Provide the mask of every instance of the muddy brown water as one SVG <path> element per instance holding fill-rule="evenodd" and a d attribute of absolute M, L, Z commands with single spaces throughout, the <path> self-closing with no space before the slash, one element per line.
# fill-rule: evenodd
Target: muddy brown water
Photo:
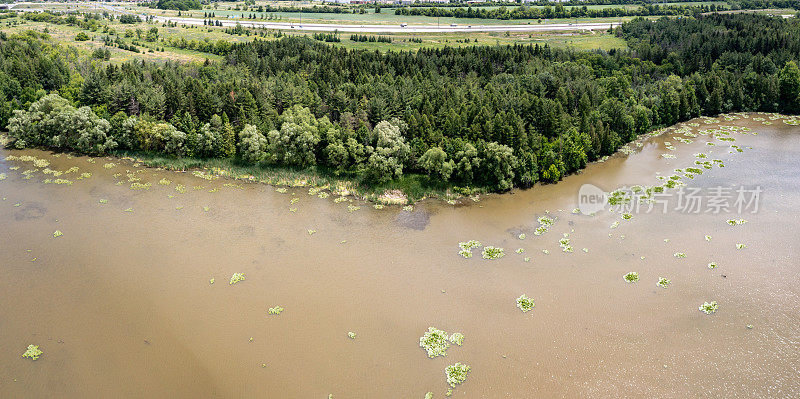
<path fill-rule="evenodd" d="M 144 168 L 129 160 L 60 156 L 37 150 L 0 150 L 0 197 L 0 398 L 170 397 L 175 398 L 362 398 L 421 398 L 429 391 L 442 398 L 447 390 L 443 368 L 458 361 L 472 366 L 465 383 L 454 388 L 453 398 L 577 397 L 800 397 L 800 269 L 797 256 L 800 238 L 800 128 L 776 120 L 769 126 L 745 118 L 720 124 L 749 127 L 759 135 L 732 133 L 732 144 L 702 134 L 689 143 L 674 142 L 671 132 L 641 141 L 644 145 L 631 155 L 618 154 L 558 183 L 489 197 L 457 207 L 429 200 L 416 205 L 410 214 L 396 206 L 378 210 L 358 201 L 339 203 L 309 195 L 305 187 L 278 194 L 273 187 L 219 179 L 209 181 L 187 174 Z M 699 151 L 724 161 L 725 168 L 716 167 L 686 182 L 690 187 L 761 185 L 760 208 L 756 214 L 639 213 L 629 221 L 605 210 L 592 217 L 572 213 L 580 186 L 588 182 L 609 191 L 621 185 L 657 185 L 656 175 L 692 165 Z M 429 359 L 417 343 L 429 326 L 466 335 L 463 346 L 450 346 L 445 357 Z M 5 157 L 27 155 L 48 160 L 52 170 L 80 169 L 62 177 L 75 181 L 72 185 L 44 184 L 41 170 L 26 180 L 22 172 L 35 166 Z M 458 255 L 458 242 L 473 239 L 506 249 L 503 259 L 483 260 L 477 248 L 468 260 Z M 547 212 L 557 220 L 545 235 L 534 235 L 538 217 Z M 153 185 L 149 190 L 131 191 L 126 169 Z M 535 309 L 523 314 L 514 301 L 523 293 L 535 299 Z M 29 343 L 39 345 L 43 354 L 36 362 L 20 357 Z M 704 301 L 718 301 L 720 310 L 708 316 L 697 309 Z M 561 252 L 558 240 L 567 232 L 575 252 Z M 621 277 L 630 270 L 640 273 L 639 283 L 627 284 Z M 246 280 L 231 286 L 228 281 L 233 273 L 245 273 Z M 662 275 L 673 282 L 664 290 L 655 284 Z M 744 226 L 728 226 L 729 218 L 746 218 Z M 281 315 L 267 315 L 269 307 L 284 306 Z M 697 119 L 692 131 L 713 127 Z M 83 171 L 93 173 L 89 179 L 75 180 Z M 176 184 L 186 185 L 187 193 L 176 192 Z M 728 152 L 734 143 L 745 152 Z"/>

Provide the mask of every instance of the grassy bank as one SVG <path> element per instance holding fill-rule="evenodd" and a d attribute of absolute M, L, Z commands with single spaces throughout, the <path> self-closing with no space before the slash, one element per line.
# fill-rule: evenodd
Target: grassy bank
<path fill-rule="evenodd" d="M 259 166 L 245 164 L 236 159 L 216 158 L 199 159 L 195 158 L 177 158 L 155 153 L 124 151 L 113 151 L 108 155 L 135 159 L 148 167 L 161 168 L 166 170 L 181 171 L 203 170 L 215 175 L 248 182 L 268 184 L 277 187 L 305 187 L 331 190 L 332 194 L 345 196 L 349 195 L 372 202 L 389 204 L 394 203 L 401 204 L 417 202 L 426 198 L 434 198 L 450 202 L 468 196 L 489 192 L 485 187 L 461 187 L 436 179 L 432 179 L 426 175 L 413 173 L 405 174 L 400 178 L 381 184 L 368 184 L 349 174 L 337 175 L 327 168 L 319 166 L 304 168 L 290 168 L 265 165 Z"/>

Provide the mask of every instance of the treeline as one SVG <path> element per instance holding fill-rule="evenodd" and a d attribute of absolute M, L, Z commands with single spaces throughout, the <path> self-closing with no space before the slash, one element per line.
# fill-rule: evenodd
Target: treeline
<path fill-rule="evenodd" d="M 647 4 L 633 9 L 619 8 L 613 8 L 591 9 L 586 6 L 574 7 L 565 7 L 560 3 L 554 7 L 547 7 L 541 8 L 522 6 L 514 8 L 503 7 L 491 9 L 467 7 L 455 8 L 444 8 L 432 7 L 428 8 L 412 7 L 399 8 L 394 11 L 396 15 L 416 16 L 464 18 L 493 19 L 509 20 L 518 19 L 596 18 L 609 17 L 695 15 L 703 13 L 726 10 L 725 6 L 712 4 L 708 5 L 669 5 Z"/>
<path fill-rule="evenodd" d="M 225 52 L 224 61 L 199 64 L 131 62 L 120 65 L 82 62 L 33 34 L 0 39 L 0 126 L 7 126 L 17 145 L 39 145 L 99 152 L 115 147 L 199 157 L 236 157 L 243 162 L 305 168 L 318 166 L 370 182 L 388 181 L 409 173 L 426 173 L 435 181 L 462 186 L 482 186 L 498 190 L 556 180 L 585 166 L 587 162 L 610 154 L 642 133 L 703 114 L 737 111 L 797 112 L 800 104 L 800 71 L 797 66 L 798 21 L 763 16 L 730 14 L 654 21 L 635 20 L 617 31 L 629 40 L 634 51 L 584 52 L 529 45 L 426 49 L 415 52 L 381 52 L 345 49 L 301 37 L 233 44 Z M 83 123 L 71 128 L 41 122 L 50 109 L 60 109 Z M 65 101 L 50 97 L 36 104 L 47 92 L 57 92 Z M 718 54 L 709 66 L 702 51 Z M 696 42 L 710 42 L 708 50 L 691 45 Z M 662 57 L 654 49 L 662 46 L 670 50 Z M 694 67 L 689 62 L 693 56 L 704 59 Z"/>
<path fill-rule="evenodd" d="M 391 43 L 392 41 L 391 37 L 387 36 L 382 36 L 364 35 L 354 34 L 350 36 L 350 40 L 354 42 L 374 42 Z"/>
<path fill-rule="evenodd" d="M 195 0 L 159 0 L 152 6 L 158 9 L 169 10 L 187 11 L 191 10 L 202 9 L 201 1 Z"/>

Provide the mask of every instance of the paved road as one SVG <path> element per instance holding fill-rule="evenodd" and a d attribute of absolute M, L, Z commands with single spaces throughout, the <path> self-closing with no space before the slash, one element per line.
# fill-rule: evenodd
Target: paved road
<path fill-rule="evenodd" d="M 607 29 L 611 26 L 618 26 L 620 23 L 585 23 L 563 24 L 535 24 L 475 25 L 464 24 L 440 26 L 433 25 L 411 24 L 404 26 L 399 25 L 317 24 L 279 22 L 266 22 L 247 20 L 220 20 L 223 26 L 232 27 L 238 24 L 244 27 L 260 28 L 282 30 L 321 31 L 388 33 L 435 33 L 458 32 L 507 32 L 557 31 L 598 30 Z M 86 2 L 64 3 L 21 3 L 12 4 L 11 7 L 21 4 L 35 5 L 36 10 L 46 9 L 49 4 L 62 6 L 66 4 L 88 8 L 99 8 L 113 13 L 138 15 L 144 19 L 149 14 L 137 14 L 119 7 L 103 3 Z M 203 25 L 203 19 L 196 18 L 153 16 L 157 22 L 172 22 L 189 25 Z"/>

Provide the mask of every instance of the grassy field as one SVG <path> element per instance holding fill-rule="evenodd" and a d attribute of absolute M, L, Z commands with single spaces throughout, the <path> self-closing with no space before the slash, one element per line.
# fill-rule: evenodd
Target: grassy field
<path fill-rule="evenodd" d="M 244 42 L 253 40 L 257 35 L 234 35 L 226 33 L 223 28 L 196 26 L 167 26 L 163 24 L 142 23 L 136 24 L 123 24 L 116 21 L 101 20 L 102 28 L 92 32 L 76 26 L 50 24 L 14 18 L 9 20 L 4 20 L 0 30 L 9 33 L 19 32 L 29 29 L 47 33 L 60 42 L 77 48 L 81 51 L 89 53 L 98 48 L 108 48 L 111 53 L 111 61 L 118 63 L 126 62 L 133 59 L 155 61 L 176 60 L 186 62 L 201 62 L 207 59 L 216 60 L 222 58 L 217 55 L 170 47 L 168 39 L 179 38 L 190 40 L 215 42 L 221 40 L 231 42 Z M 604 31 L 593 32 L 541 32 L 531 33 L 517 32 L 513 33 L 499 32 L 441 33 L 384 34 L 392 39 L 392 43 L 366 42 L 352 42 L 348 33 L 339 34 L 341 42 L 332 44 L 346 48 L 385 51 L 398 51 L 402 50 L 415 51 L 421 48 L 461 47 L 479 45 L 505 45 L 539 43 L 557 47 L 570 47 L 581 50 L 606 50 L 627 48 L 624 41 Z M 137 53 L 103 45 L 103 38 L 108 35 L 112 37 L 122 36 L 127 44 L 134 44 L 143 52 Z M 159 41 L 149 42 L 136 38 L 135 31 L 145 32 L 156 26 L 159 31 Z M 76 36 L 81 32 L 86 33 L 91 40 L 85 41 L 75 41 Z M 276 32 L 259 30 L 267 36 L 260 40 L 273 40 Z M 283 35 L 312 35 L 311 32 L 291 31 Z M 131 37 L 125 38 L 126 31 Z"/>

